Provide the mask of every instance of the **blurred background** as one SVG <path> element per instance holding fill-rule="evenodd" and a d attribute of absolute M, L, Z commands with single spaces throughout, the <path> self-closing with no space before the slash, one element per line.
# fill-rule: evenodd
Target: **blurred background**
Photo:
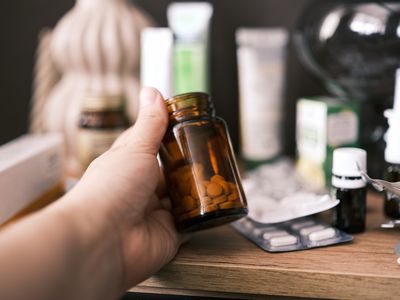
<path fill-rule="evenodd" d="M 38 34 L 45 27 L 53 28 L 59 19 L 76 3 L 72 0 L 33 0 L 29 1 L 15 0 L 13 1 L 1 1 L 0 8 L 1 35 L 3 40 L 0 50 L 0 77 L 2 96 L 0 103 L 0 143 L 2 144 L 26 132 L 28 128 L 29 109 L 32 92 L 32 83 L 35 51 L 38 44 Z M 210 56 L 211 78 L 211 92 L 218 115 L 225 119 L 228 123 L 235 150 L 238 150 L 239 136 L 238 103 L 238 81 L 235 36 L 235 30 L 239 27 L 285 27 L 291 30 L 295 27 L 304 9 L 311 1 L 305 0 L 220 0 L 212 2 L 214 9 L 211 26 L 211 41 Z M 285 92 L 285 118 L 284 151 L 288 154 L 294 154 L 295 148 L 295 110 L 296 100 L 301 96 L 308 96 L 326 93 L 321 84 L 304 70 L 295 54 L 292 43 L 290 44 L 287 65 L 287 78 Z M 172 2 L 168 0 L 132 0 L 133 3 L 140 7 L 154 19 L 158 26 L 167 26 L 167 19 L 166 12 L 168 4 Z"/>
<path fill-rule="evenodd" d="M 333 150 L 342 147 L 360 147 L 368 152 L 368 174 L 377 178 L 389 170 L 385 164 L 393 164 L 390 181 L 400 181 L 400 145 L 398 137 L 400 128 L 400 1 L 346 0 L 223 0 L 195 1 L 212 3 L 208 59 L 208 65 L 192 51 L 190 76 L 203 66 L 209 84 L 209 88 L 199 89 L 210 93 L 218 116 L 227 122 L 234 149 L 240 156 L 245 170 L 265 163 L 263 172 L 254 171 L 253 194 L 247 190 L 248 198 L 265 199 L 276 205 L 279 201 L 303 188 L 297 181 L 296 169 L 302 180 L 319 191 L 327 191 L 331 185 Z M 166 11 L 172 2 L 187 2 L 176 0 L 15 0 L 0 2 L 0 26 L 2 42 L 0 49 L 0 145 L 34 129 L 33 133 L 58 132 L 59 137 L 33 135 L 34 139 L 19 145 L 28 151 L 36 148 L 25 145 L 42 145 L 46 164 L 38 167 L 30 161 L 42 163 L 31 153 L 31 160 L 25 160 L 24 170 L 13 179 L 20 187 L 27 186 L 27 196 L 19 201 L 14 201 L 15 184 L 3 185 L 13 191 L 1 197 L 19 205 L 13 213 L 21 212 L 17 217 L 36 210 L 55 200 L 78 180 L 93 159 L 108 149 L 114 140 L 136 118 L 139 88 L 144 79 L 139 69 L 145 60 L 139 54 L 146 27 L 169 27 L 169 50 L 156 45 L 161 35 L 156 35 L 148 49 L 147 64 L 157 81 L 163 67 L 174 81 L 187 74 L 176 67 L 178 43 L 184 44 Z M 385 216 L 400 223 L 400 197 L 385 202 Z M 207 29 L 197 35 L 201 50 L 207 49 Z M 50 191 L 52 195 L 38 204 L 36 199 Z M 191 6 L 190 17 L 195 18 L 202 14 Z M 384 117 L 384 111 L 393 107 L 393 98 L 398 107 Z M 240 39 L 238 29 L 247 28 Z M 169 56 L 161 64 L 158 56 Z M 186 15 L 182 13 L 178 18 L 184 23 Z M 8 151 L 13 154 L 17 157 L 22 151 Z M 397 91 L 393 97 L 396 77 Z M 365 200 L 361 212 L 365 215 Z M 32 110 L 35 117 L 31 125 Z M 203 23 L 209 24 L 206 16 Z"/>

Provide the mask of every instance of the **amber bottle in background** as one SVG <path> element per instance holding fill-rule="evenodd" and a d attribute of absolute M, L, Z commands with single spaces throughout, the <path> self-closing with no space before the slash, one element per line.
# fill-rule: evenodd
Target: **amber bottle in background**
<path fill-rule="evenodd" d="M 216 226 L 236 220 L 247 214 L 247 206 L 233 152 L 225 122 L 216 116 L 209 95 L 204 93 L 186 93 L 165 100 L 169 114 L 169 126 L 160 149 L 160 157 L 163 165 L 169 193 L 171 199 L 173 212 L 178 229 L 183 232 L 193 231 Z"/>
<path fill-rule="evenodd" d="M 129 126 L 129 122 L 125 112 L 125 102 L 123 97 L 118 95 L 114 96 L 106 95 L 91 95 L 84 98 L 82 102 L 81 112 L 79 120 L 78 141 L 78 151 L 77 155 L 83 171 L 85 170 L 94 159 L 109 149 L 118 136 Z"/>
<path fill-rule="evenodd" d="M 400 128 L 400 68 L 397 68 L 395 76 L 395 87 L 393 105 L 393 109 L 386 110 L 384 114 L 388 121 L 389 126 L 386 134 L 385 163 L 386 161 L 384 176 L 387 181 L 394 182 L 400 181 L 400 140 L 399 136 Z M 400 197 L 397 196 L 389 192 L 385 192 L 384 202 L 384 206 L 383 208 L 385 216 L 393 220 L 400 220 Z"/>
<path fill-rule="evenodd" d="M 400 220 L 400 197 L 397 196 L 392 193 L 388 192 L 385 192 L 384 205 L 384 212 L 385 216 L 391 219 L 398 220 Z M 400 180 L 400 164 L 388 163 L 386 163 L 386 167 L 384 176 L 386 181 L 395 182 L 399 182 Z"/>

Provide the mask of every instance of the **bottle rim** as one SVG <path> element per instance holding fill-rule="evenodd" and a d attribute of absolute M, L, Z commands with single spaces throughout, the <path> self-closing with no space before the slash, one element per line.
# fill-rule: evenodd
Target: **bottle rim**
<path fill-rule="evenodd" d="M 176 107 L 173 106 L 178 106 L 183 108 L 186 106 L 192 106 L 194 101 L 195 102 L 203 102 L 203 101 L 208 103 L 212 100 L 209 94 L 202 92 L 188 92 L 190 93 L 185 93 L 176 95 L 165 100 L 166 105 L 172 109 Z"/>
<path fill-rule="evenodd" d="M 177 121 L 193 117 L 212 115 L 214 115 L 214 108 L 209 94 L 202 92 L 191 92 L 189 93 L 179 94 L 165 100 L 166 107 L 169 114 L 171 118 Z"/>

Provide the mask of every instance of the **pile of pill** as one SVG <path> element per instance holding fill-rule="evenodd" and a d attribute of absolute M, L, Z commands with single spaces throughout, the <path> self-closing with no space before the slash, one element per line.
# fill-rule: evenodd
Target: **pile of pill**
<path fill-rule="evenodd" d="M 294 162 L 289 159 L 284 158 L 271 163 L 262 165 L 257 168 L 246 173 L 243 182 L 243 186 L 245 190 L 246 194 L 265 196 L 273 200 L 278 200 L 302 191 L 314 191 L 306 185 L 297 174 Z"/>
<path fill-rule="evenodd" d="M 245 194 L 248 201 L 249 213 L 249 217 L 258 222 L 263 223 L 277 223 L 311 215 L 330 209 L 340 203 L 336 199 L 332 199 L 326 190 L 316 190 L 305 184 L 297 174 L 295 166 L 293 161 L 289 159 L 280 159 L 273 163 L 262 165 L 254 170 L 250 171 L 245 174 L 245 179 L 242 181 Z"/>
<path fill-rule="evenodd" d="M 176 199 L 174 203 L 174 210 L 179 220 L 184 220 L 220 210 L 232 209 L 241 206 L 241 204 L 237 186 L 234 182 L 228 181 L 221 175 L 215 174 L 210 177 L 205 177 L 202 165 L 197 163 L 190 166 L 185 166 L 178 169 L 172 174 L 171 178 L 177 187 L 178 193 L 174 199 Z"/>
<path fill-rule="evenodd" d="M 263 249 L 269 252 L 281 252 L 302 250 L 338 244 L 352 241 L 353 237 L 344 232 L 323 223 L 317 221 L 310 217 L 308 218 L 302 218 L 286 222 L 269 225 L 255 222 L 248 218 L 245 218 L 233 223 L 232 226 L 247 238 Z"/>

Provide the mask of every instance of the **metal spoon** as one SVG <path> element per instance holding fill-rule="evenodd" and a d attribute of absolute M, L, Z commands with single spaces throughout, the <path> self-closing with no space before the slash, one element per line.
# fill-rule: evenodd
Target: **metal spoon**
<path fill-rule="evenodd" d="M 358 170 L 359 170 L 361 175 L 364 180 L 372 185 L 376 190 L 381 191 L 385 190 L 390 192 L 398 196 L 400 196 L 400 182 L 390 182 L 383 180 L 377 179 L 373 179 L 368 176 L 366 172 L 364 172 L 357 164 Z"/>

